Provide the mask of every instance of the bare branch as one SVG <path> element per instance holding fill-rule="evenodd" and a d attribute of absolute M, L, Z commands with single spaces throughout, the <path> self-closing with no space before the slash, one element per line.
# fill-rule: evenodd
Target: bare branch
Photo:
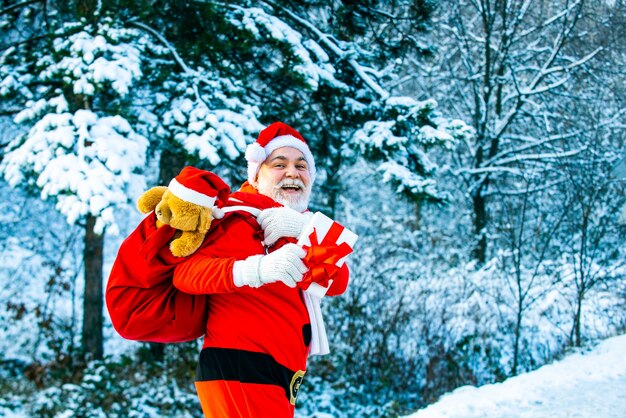
<path fill-rule="evenodd" d="M 453 171 L 454 175 L 465 174 L 475 175 L 477 174 L 494 173 L 499 172 L 504 173 L 508 173 L 516 175 L 521 175 L 524 173 L 518 168 L 511 167 L 507 167 L 499 166 L 501 167 L 489 166 L 474 168 L 463 168 Z"/>
<path fill-rule="evenodd" d="M 563 10 L 555 15 L 547 19 L 542 23 L 533 28 L 528 30 L 521 33 L 518 39 L 520 39 L 545 28 L 551 25 L 557 21 L 565 16 L 569 15 L 573 9 L 581 4 L 581 0 L 573 3 L 567 8 Z"/>
<path fill-rule="evenodd" d="M 525 91 L 521 91 L 521 95 L 530 95 L 539 93 L 547 91 L 555 87 L 549 86 L 540 89 L 534 90 L 539 82 L 548 75 L 558 72 L 566 71 L 583 65 L 589 61 L 593 58 L 605 48 L 600 47 L 578 60 L 568 65 L 564 66 L 558 66 L 542 69 L 538 75 L 537 75 L 535 80 L 531 83 L 531 87 Z M 559 82 L 556 86 L 561 85 Z"/>
<path fill-rule="evenodd" d="M 521 155 L 517 154 L 511 157 L 505 159 L 501 159 L 492 163 L 493 164 L 500 166 L 514 162 L 519 162 L 533 160 L 546 160 L 550 159 L 552 160 L 564 158 L 573 156 L 579 154 L 587 149 L 584 146 L 583 148 L 557 153 L 543 153 L 535 154 Z"/>
<path fill-rule="evenodd" d="M 53 36 L 52 34 L 44 34 L 42 35 L 34 36 L 23 40 L 6 45 L 0 45 L 0 51 L 5 51 L 11 48 L 16 48 L 22 45 L 37 41 Z"/>
<path fill-rule="evenodd" d="M 0 10 L 0 15 L 1 15 L 12 12 L 14 10 L 27 5 L 35 3 L 40 3 L 44 1 L 45 0 L 25 0 L 25 1 L 8 6 L 3 9 Z"/>
<path fill-rule="evenodd" d="M 504 195 L 509 196 L 517 196 L 526 193 L 535 193 L 551 189 L 556 186 L 560 185 L 566 182 L 566 179 L 550 182 L 543 185 L 523 190 L 516 190 L 498 189 L 498 191 L 493 193 L 485 193 L 485 196 L 489 196 L 496 195 L 500 196 Z"/>
<path fill-rule="evenodd" d="M 190 67 L 189 68 L 179 55 L 176 50 L 166 38 L 154 29 L 150 27 L 143 23 L 136 21 L 129 21 L 128 23 L 133 26 L 137 27 L 144 30 L 152 35 L 160 41 L 170 52 L 176 61 L 186 73 L 191 74 L 196 74 Z"/>

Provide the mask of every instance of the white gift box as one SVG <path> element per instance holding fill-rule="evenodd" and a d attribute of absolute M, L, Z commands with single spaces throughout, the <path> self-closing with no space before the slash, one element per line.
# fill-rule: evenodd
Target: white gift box
<path fill-rule="evenodd" d="M 311 219 L 309 223 L 303 230 L 298 240 L 297 244 L 304 247 L 311 247 L 310 235 L 315 231 L 317 238 L 318 244 L 334 244 L 339 245 L 346 242 L 350 248 L 354 248 L 354 245 L 358 238 L 358 235 L 334 221 L 330 218 L 320 212 L 316 212 Z M 322 286 L 317 283 L 311 283 L 306 292 L 322 298 L 326 293 L 328 288 Z M 344 264 L 347 257 L 347 255 L 337 260 L 336 265 L 340 267 Z"/>
<path fill-rule="evenodd" d="M 329 245 L 334 244 L 339 245 L 346 243 L 352 249 L 358 237 L 356 234 L 342 226 L 320 212 L 316 212 L 299 237 L 298 244 L 304 247 L 311 247 L 311 236 L 315 237 L 318 245 Z M 312 335 L 311 334 L 310 355 L 323 355 L 329 353 L 329 346 L 321 310 L 321 300 L 328 290 L 328 288 L 313 282 L 309 286 L 304 292 L 304 300 L 310 318 Z M 336 261 L 336 265 L 340 267 L 345 263 L 346 255 Z"/>

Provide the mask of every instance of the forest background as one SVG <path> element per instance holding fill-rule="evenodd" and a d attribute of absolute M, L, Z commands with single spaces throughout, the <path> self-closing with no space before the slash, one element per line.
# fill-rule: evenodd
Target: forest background
<path fill-rule="evenodd" d="M 40 417 L 163 416 L 201 416 L 192 383 L 199 341 L 168 345 L 125 341 L 115 334 L 103 305 L 103 287 L 120 242 L 142 219 L 133 202 L 147 187 L 167 183 L 187 164 L 215 171 L 236 189 L 245 177 L 242 153 L 264 125 L 280 119 L 294 126 L 309 140 L 319 169 L 312 205 L 360 235 L 351 263 L 352 283 L 346 295 L 323 302 L 332 354 L 312 358 L 298 402 L 298 416 L 395 416 L 412 412 L 460 385 L 497 382 L 557 359 L 571 349 L 626 331 L 626 259 L 621 208 L 624 203 L 624 134 L 626 126 L 625 1 L 528 0 L 194 1 L 1 0 L 0 5 L 0 188 L 5 196 L 0 205 L 0 411 Z"/>

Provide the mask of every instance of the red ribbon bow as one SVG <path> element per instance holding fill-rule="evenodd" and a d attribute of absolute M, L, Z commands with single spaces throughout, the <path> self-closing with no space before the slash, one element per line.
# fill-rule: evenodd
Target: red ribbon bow
<path fill-rule="evenodd" d="M 309 236 L 310 246 L 302 247 L 308 251 L 303 261 L 309 270 L 297 285 L 304 290 L 308 289 L 311 283 L 316 283 L 326 288 L 329 286 L 329 282 L 337 277 L 341 268 L 336 264 L 339 260 L 352 252 L 352 248 L 345 242 L 336 245 L 336 241 L 343 230 L 343 228 L 340 224 L 333 222 L 332 226 L 322 240 L 322 243 L 318 242 L 317 232 L 315 228 Z"/>

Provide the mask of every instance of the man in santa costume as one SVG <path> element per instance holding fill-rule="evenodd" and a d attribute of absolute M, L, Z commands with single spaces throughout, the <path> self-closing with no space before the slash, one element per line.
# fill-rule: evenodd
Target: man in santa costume
<path fill-rule="evenodd" d="M 304 302 L 302 280 L 309 269 L 304 261 L 307 251 L 294 243 L 311 216 L 307 209 L 316 172 L 314 159 L 304 138 L 296 130 L 281 122 L 275 122 L 262 131 L 256 141 L 247 147 L 248 179 L 226 202 L 218 202 L 226 216 L 215 222 L 200 249 L 189 258 L 174 260 L 164 251 L 146 251 L 145 240 L 160 233 L 150 223 L 150 217 L 123 244 L 111 274 L 107 291 L 107 300 L 113 323 L 122 336 L 133 339 L 168 342 L 192 339 L 204 334 L 204 342 L 197 369 L 196 386 L 204 414 L 208 417 L 293 417 L 297 393 L 304 374 L 311 345 L 311 316 Z M 124 261 L 138 247 L 148 253 L 152 264 L 139 269 L 138 277 L 130 278 L 132 274 Z M 344 293 L 348 283 L 348 267 L 344 264 L 336 273 L 327 292 L 329 296 Z M 141 301 L 141 309 L 130 309 L 123 303 L 127 296 Z M 177 182 L 184 185 L 186 178 L 178 178 Z"/>

